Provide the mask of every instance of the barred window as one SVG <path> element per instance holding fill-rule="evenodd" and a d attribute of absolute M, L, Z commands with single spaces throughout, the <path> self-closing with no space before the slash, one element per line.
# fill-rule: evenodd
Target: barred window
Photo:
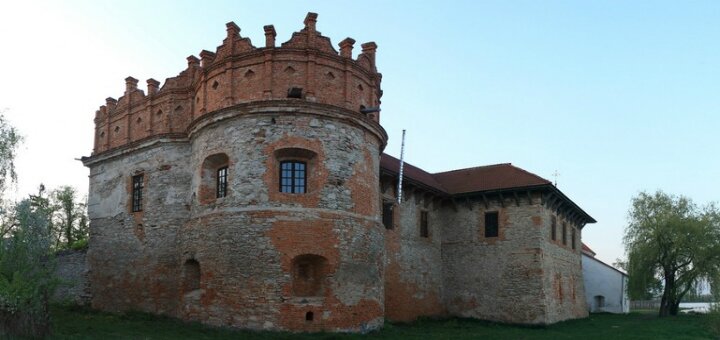
<path fill-rule="evenodd" d="M 307 177 L 306 170 L 306 163 L 297 161 L 284 161 L 280 163 L 280 192 L 287 193 L 306 193 L 306 181 Z"/>
<path fill-rule="evenodd" d="M 132 177 L 132 212 L 137 212 L 142 211 L 143 190 L 144 184 L 144 174 L 140 174 Z"/>
<path fill-rule="evenodd" d="M 226 166 L 218 169 L 217 172 L 216 195 L 217 198 L 221 198 L 226 196 L 227 194 L 227 177 L 228 167 Z"/>

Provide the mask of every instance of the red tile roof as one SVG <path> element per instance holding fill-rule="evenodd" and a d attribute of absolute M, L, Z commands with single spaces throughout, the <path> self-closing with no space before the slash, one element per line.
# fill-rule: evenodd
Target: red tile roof
<path fill-rule="evenodd" d="M 545 185 L 551 184 L 551 182 L 527 171 L 514 166 L 509 163 L 499 164 L 462 169 L 432 174 L 432 176 L 448 190 L 450 194 L 456 194 L 526 187 Z"/>
<path fill-rule="evenodd" d="M 593 257 L 597 254 L 584 243 L 582 243 L 582 251 L 587 254 Z"/>
<path fill-rule="evenodd" d="M 527 189 L 536 187 L 550 190 L 553 195 L 559 196 L 561 200 L 569 204 L 570 208 L 579 212 L 586 223 L 595 223 L 596 221 L 562 193 L 549 181 L 539 176 L 508 163 L 454 170 L 432 174 L 405 162 L 404 167 L 404 179 L 408 180 L 444 195 L 452 195 L 499 191 L 511 189 Z M 380 165 L 381 171 L 397 176 L 399 171 L 399 159 L 382 153 Z"/>
<path fill-rule="evenodd" d="M 403 177 L 408 178 L 425 185 L 442 193 L 449 193 L 440 183 L 436 181 L 432 174 L 425 171 L 406 162 L 404 162 L 403 169 Z M 381 157 L 380 168 L 396 175 L 399 173 L 399 169 L 400 163 L 399 159 L 383 153 Z"/>

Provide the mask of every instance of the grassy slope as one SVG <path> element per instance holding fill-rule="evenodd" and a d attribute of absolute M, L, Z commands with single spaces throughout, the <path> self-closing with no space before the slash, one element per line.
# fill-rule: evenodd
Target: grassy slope
<path fill-rule="evenodd" d="M 713 339 L 712 335 L 706 329 L 704 316 L 688 315 L 671 318 L 659 319 L 653 314 L 634 313 L 627 315 L 598 314 L 586 319 L 569 321 L 543 328 L 532 328 L 503 325 L 473 320 L 454 319 L 441 321 L 424 320 L 410 324 L 387 324 L 382 331 L 365 335 L 315 334 L 297 334 L 266 332 L 237 331 L 205 327 L 198 324 L 190 324 L 167 318 L 158 317 L 140 313 L 133 313 L 118 315 L 65 307 L 53 307 L 54 339 L 272 339 L 301 339 L 305 338 L 322 339 L 382 338 L 393 339 L 401 338 L 412 339 L 471 339 L 475 338 L 498 339 L 699 339 Z"/>

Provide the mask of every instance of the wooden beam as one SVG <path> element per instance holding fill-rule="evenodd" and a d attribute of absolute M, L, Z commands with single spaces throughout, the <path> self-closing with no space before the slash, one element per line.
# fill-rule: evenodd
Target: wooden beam
<path fill-rule="evenodd" d="M 519 197 L 517 193 L 517 191 L 513 191 L 514 199 L 515 197 L 516 206 L 519 207 L 520 205 L 519 201 Z"/>
<path fill-rule="evenodd" d="M 532 195 L 530 190 L 527 191 L 528 204 L 530 205 L 534 204 L 533 203 Z"/>
<path fill-rule="evenodd" d="M 485 194 L 482 194 L 482 198 L 486 209 L 490 208 L 489 207 L 489 204 L 487 198 Z"/>
<path fill-rule="evenodd" d="M 545 202 L 547 206 L 548 209 L 554 210 L 554 203 L 558 200 L 558 196 L 551 194 L 548 197 Z"/>
<path fill-rule="evenodd" d="M 454 212 L 458 212 L 457 204 L 456 199 L 451 197 L 450 199 L 452 206 Z"/>
<path fill-rule="evenodd" d="M 469 197 L 466 197 L 464 201 L 465 204 L 468 209 L 468 210 L 472 210 L 472 202 L 471 202 Z"/>
<path fill-rule="evenodd" d="M 423 206 L 427 209 L 431 208 L 430 207 L 430 204 L 432 204 L 434 199 L 433 198 L 432 194 L 428 193 L 430 192 L 425 192 L 422 199 L 423 201 Z"/>
<path fill-rule="evenodd" d="M 499 194 L 500 202 L 502 208 L 505 208 L 504 202 L 504 198 L 502 194 L 503 193 L 497 193 Z"/>

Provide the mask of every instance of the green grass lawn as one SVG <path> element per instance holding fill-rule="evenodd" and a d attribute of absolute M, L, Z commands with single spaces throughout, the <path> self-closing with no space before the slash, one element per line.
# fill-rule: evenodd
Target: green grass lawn
<path fill-rule="evenodd" d="M 688 315 L 659 319 L 655 314 L 635 312 L 627 315 L 595 314 L 585 319 L 568 321 L 546 327 L 520 327 L 466 319 L 432 320 L 422 320 L 409 324 L 386 324 L 382 330 L 365 335 L 325 334 L 302 334 L 241 331 L 213 328 L 191 323 L 184 323 L 178 320 L 139 313 L 113 314 L 98 312 L 72 307 L 62 307 L 56 306 L 52 308 L 53 328 L 53 339 L 310 339 L 349 339 L 358 338 L 419 339 L 583 339 L 719 339 L 711 334 L 706 325 L 706 315 Z"/>

